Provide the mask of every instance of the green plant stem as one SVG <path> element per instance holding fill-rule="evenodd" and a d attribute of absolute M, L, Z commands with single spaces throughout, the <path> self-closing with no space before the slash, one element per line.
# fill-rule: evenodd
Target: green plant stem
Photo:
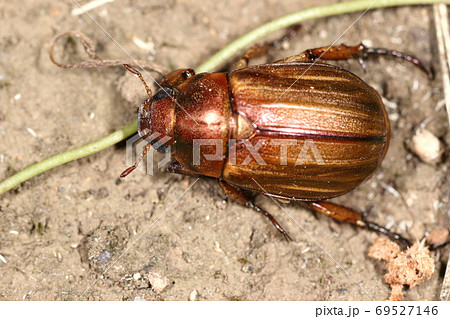
<path fill-rule="evenodd" d="M 450 3 L 450 0 L 377 0 L 356 0 L 352 1 L 310 8 L 293 13 L 272 21 L 256 29 L 241 37 L 214 55 L 204 63 L 197 68 L 197 72 L 210 72 L 217 68 L 228 59 L 241 50 L 248 47 L 255 42 L 270 33 L 299 23 L 303 21 L 315 18 L 320 18 L 366 10 L 371 10 L 377 8 L 396 6 L 417 5 L 421 5 L 441 3 Z M 134 121 L 123 128 L 99 140 L 76 149 L 56 155 L 28 167 L 0 183 L 0 195 L 17 186 L 29 179 L 53 168 L 77 159 L 88 156 L 111 146 L 121 141 L 134 134 L 137 130 L 137 121 Z"/>
<path fill-rule="evenodd" d="M 210 72 L 219 66 L 236 53 L 244 49 L 249 47 L 258 40 L 273 32 L 299 23 L 308 20 L 316 18 L 321 18 L 360 11 L 371 10 L 378 8 L 396 6 L 419 5 L 442 3 L 450 3 L 448 0 L 367 0 L 357 0 L 310 8 L 293 13 L 271 21 L 237 39 L 218 52 L 196 69 L 197 72 Z"/>
<path fill-rule="evenodd" d="M 30 166 L 23 170 L 0 183 L 0 195 L 23 182 L 39 174 L 61 165 L 90 155 L 98 152 L 115 144 L 132 135 L 136 132 L 137 124 L 137 119 L 135 121 L 105 137 L 92 143 L 83 146 L 79 148 L 56 155 Z"/>

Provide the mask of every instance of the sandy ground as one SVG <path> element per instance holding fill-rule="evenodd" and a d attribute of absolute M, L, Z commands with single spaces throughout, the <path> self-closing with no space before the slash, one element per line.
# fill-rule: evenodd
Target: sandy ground
<path fill-rule="evenodd" d="M 274 214 L 295 240 L 287 243 L 265 219 L 250 210 L 228 201 L 214 180 L 201 179 L 190 188 L 196 179 L 156 172 L 152 177 L 137 171 L 121 182 L 117 177 L 126 166 L 124 144 L 55 169 L 29 181 L 0 198 L 0 253 L 7 263 L 0 261 L 0 299 L 7 300 L 245 300 L 386 300 L 390 289 L 383 283 L 384 265 L 366 256 L 377 234 L 338 223 L 323 216 L 314 216 L 295 204 L 284 205 L 303 230 L 269 199 L 259 195 L 257 202 Z M 42 159 L 96 140 L 136 119 L 136 108 L 146 94 L 140 83 L 121 67 L 90 70 L 66 70 L 58 68 L 49 61 L 47 52 L 51 38 L 60 31 L 79 30 L 96 40 L 101 58 L 127 58 L 125 52 L 86 15 L 72 16 L 71 11 L 76 5 L 71 1 L 34 0 L 19 6 L 14 1 L 2 1 L 0 5 L 0 180 Z M 450 140 L 444 108 L 441 78 L 430 81 L 417 69 L 405 63 L 382 58 L 367 61 L 368 73 L 364 74 L 355 61 L 339 64 L 361 76 L 387 99 L 392 128 L 391 147 L 381 168 L 372 179 L 349 194 L 334 200 L 360 210 L 371 210 L 371 219 L 413 238 L 421 238 L 427 232 L 449 224 L 448 152 L 437 165 L 424 164 L 408 150 L 408 143 L 418 126 L 423 125 L 448 145 Z M 274 18 L 327 1 L 266 0 L 262 1 L 140 1 L 114 1 L 89 13 L 135 58 L 150 59 L 169 68 L 194 67 L 237 37 Z M 354 45 L 364 39 L 370 44 L 413 53 L 437 69 L 439 65 L 434 55 L 435 42 L 431 7 L 409 7 L 374 11 L 366 14 L 338 41 Z M 306 22 L 287 50 L 273 50 L 268 59 L 273 60 L 311 48 L 331 44 L 359 17 L 360 13 Z M 407 300 L 437 300 L 446 258 L 437 261 L 437 273 L 422 286 L 407 292 Z M 86 58 L 80 48 L 75 52 L 69 44 L 65 58 L 73 60 Z M 133 36 L 154 44 L 154 50 L 144 50 L 134 44 Z M 400 195 L 387 191 L 394 187 Z"/>

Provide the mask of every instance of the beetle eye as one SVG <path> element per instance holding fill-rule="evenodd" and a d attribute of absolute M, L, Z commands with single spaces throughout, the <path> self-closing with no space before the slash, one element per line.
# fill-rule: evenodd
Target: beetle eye
<path fill-rule="evenodd" d="M 186 80 L 190 78 L 194 75 L 194 71 L 191 69 L 189 69 L 184 71 L 183 70 L 182 75 L 183 79 Z"/>

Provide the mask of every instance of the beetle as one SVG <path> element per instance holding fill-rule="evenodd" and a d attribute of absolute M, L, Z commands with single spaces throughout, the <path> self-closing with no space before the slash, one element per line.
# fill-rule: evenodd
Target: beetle
<path fill-rule="evenodd" d="M 364 215 L 352 209 L 329 202 L 325 200 L 348 193 L 373 175 L 382 162 L 389 146 L 390 128 L 388 116 L 380 96 L 375 90 L 357 76 L 342 68 L 320 61 L 358 59 L 364 68 L 363 59 L 371 55 L 384 55 L 396 57 L 411 62 L 420 68 L 426 70 L 420 60 L 407 54 L 392 50 L 372 48 L 360 44 L 353 46 L 340 45 L 306 50 L 300 54 L 267 64 L 248 66 L 249 59 L 259 55 L 263 50 L 252 48 L 240 59 L 235 70 L 228 73 L 196 73 L 191 69 L 182 69 L 171 72 L 159 82 L 160 89 L 153 95 L 139 71 L 126 64 L 126 69 L 138 76 L 146 88 L 148 98 L 140 104 L 138 118 L 138 132 L 141 138 L 148 141 L 140 158 L 120 175 L 124 177 L 134 170 L 152 145 L 160 152 L 170 152 L 174 160 L 168 167 L 168 172 L 194 176 L 205 176 L 217 179 L 221 187 L 231 199 L 266 216 L 281 234 L 287 239 L 292 239 L 271 214 L 254 203 L 253 194 L 260 193 L 281 201 L 298 201 L 311 210 L 327 215 L 335 219 L 381 232 L 400 242 L 410 244 L 407 239 L 365 219 Z"/>

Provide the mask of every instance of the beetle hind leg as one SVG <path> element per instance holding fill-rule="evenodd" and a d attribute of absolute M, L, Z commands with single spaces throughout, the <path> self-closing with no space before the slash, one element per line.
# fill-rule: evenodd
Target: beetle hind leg
<path fill-rule="evenodd" d="M 287 241 L 292 241 L 292 239 L 289 235 L 284 229 L 270 213 L 256 205 L 254 203 L 253 199 L 249 196 L 242 190 L 227 183 L 223 181 L 219 181 L 220 186 L 224 190 L 228 197 L 242 205 L 253 209 L 257 212 L 263 215 L 270 220 L 273 225 L 284 237 Z"/>
<path fill-rule="evenodd" d="M 301 204 L 313 211 L 324 214 L 330 217 L 339 221 L 350 223 L 354 225 L 372 230 L 387 236 L 393 240 L 403 245 L 411 246 L 411 242 L 399 234 L 391 231 L 390 230 L 375 223 L 366 220 L 364 215 L 352 209 L 339 205 L 329 202 L 302 202 Z"/>
<path fill-rule="evenodd" d="M 370 48 L 362 44 L 351 46 L 343 44 L 336 46 L 331 46 L 305 50 L 300 54 L 282 59 L 274 62 L 275 63 L 306 62 L 314 62 L 321 59 L 324 60 L 340 60 L 357 59 L 364 71 L 366 70 L 364 60 L 369 56 L 380 56 L 378 55 L 389 56 L 399 58 L 412 63 L 426 73 L 430 75 L 430 73 L 421 61 L 415 57 L 398 51 L 381 48 Z"/>
<path fill-rule="evenodd" d="M 290 28 L 284 36 L 279 39 L 274 41 L 261 44 L 256 44 L 249 48 L 244 54 L 234 65 L 233 69 L 238 70 L 247 67 L 250 59 L 259 57 L 267 53 L 268 50 L 274 47 L 276 47 L 281 43 L 288 42 L 291 38 L 295 36 L 300 28 L 300 25 L 295 25 Z"/>

